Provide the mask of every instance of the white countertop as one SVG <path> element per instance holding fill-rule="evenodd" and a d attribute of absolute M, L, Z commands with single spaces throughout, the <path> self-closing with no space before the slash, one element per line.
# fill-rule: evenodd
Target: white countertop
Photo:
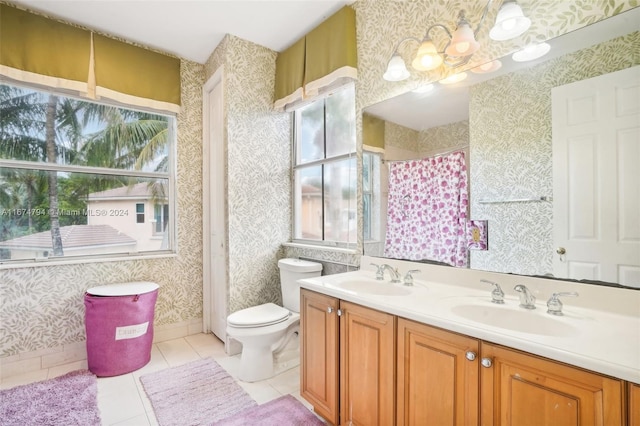
<path fill-rule="evenodd" d="M 570 364 L 603 374 L 640 384 L 640 303 L 640 290 L 592 289 L 583 285 L 539 279 L 543 290 L 536 288 L 534 279 L 529 277 L 526 285 L 537 293 L 536 310 L 527 310 L 519 307 L 519 299 L 507 284 L 502 286 L 506 294 L 504 306 L 491 303 L 491 286 L 476 282 L 459 284 L 422 280 L 415 276 L 413 288 L 391 283 L 385 273 L 385 282 L 375 281 L 374 267 L 370 269 L 300 280 L 301 287 L 412 320 Z M 359 280 L 369 285 L 397 286 L 410 292 L 405 295 L 379 295 L 340 288 L 340 282 Z M 546 301 L 551 292 L 572 290 L 581 292 L 580 298 L 561 298 L 564 303 L 564 316 L 552 316 L 547 313 Z M 602 310 L 577 305 L 576 300 L 583 298 L 602 298 L 602 294 L 607 294 Z M 487 311 L 494 319 L 487 322 L 466 318 L 471 311 L 484 315 Z M 397 262 L 401 274 L 417 266 L 413 262 Z M 433 265 L 419 264 L 418 269 L 432 271 Z M 503 283 L 489 273 L 484 273 L 485 278 Z M 599 301 L 583 301 L 582 305 L 592 306 Z M 456 275 L 455 269 L 446 269 L 448 275 Z M 544 285 L 561 288 L 545 291 Z M 616 309 L 616 298 L 620 298 L 620 309 Z"/>

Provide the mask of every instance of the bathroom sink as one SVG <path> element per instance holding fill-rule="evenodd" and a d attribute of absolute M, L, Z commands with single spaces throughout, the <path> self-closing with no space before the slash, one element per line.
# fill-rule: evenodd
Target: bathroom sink
<path fill-rule="evenodd" d="M 578 329 L 566 323 L 539 310 L 531 311 L 516 307 L 497 305 L 492 305 L 464 304 L 451 307 L 451 312 L 456 315 L 463 318 L 491 326 L 524 333 L 553 336 L 564 336 L 575 335 L 578 333 Z"/>
<path fill-rule="evenodd" d="M 372 295 L 397 296 L 408 295 L 412 292 L 407 288 L 394 285 L 386 281 L 381 281 L 365 278 L 358 278 L 339 281 L 326 286 L 328 286 L 356 294 L 367 295 L 365 294 Z"/>

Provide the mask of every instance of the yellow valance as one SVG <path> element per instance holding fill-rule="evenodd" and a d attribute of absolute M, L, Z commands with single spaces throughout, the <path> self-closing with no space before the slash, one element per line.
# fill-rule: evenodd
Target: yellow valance
<path fill-rule="evenodd" d="M 363 148 L 366 150 L 376 152 L 384 152 L 385 144 L 385 121 L 369 114 L 363 114 L 362 119 L 362 128 Z"/>
<path fill-rule="evenodd" d="M 309 33 L 306 37 L 305 76 L 305 91 L 308 96 L 312 96 L 343 83 L 345 79 L 352 80 L 357 78 L 357 62 L 355 12 L 351 7 L 345 6 Z"/>
<path fill-rule="evenodd" d="M 180 107 L 180 60 L 175 58 L 92 33 L 82 29 L 18 9 L 4 4 L 0 4 L 0 75 L 19 81 L 52 87 L 72 90 L 92 98 L 96 96 L 107 98 L 135 106 L 178 112 Z"/>
<path fill-rule="evenodd" d="M 96 95 L 112 99 L 129 104 L 177 112 L 180 104 L 180 63 L 178 59 L 144 49 L 110 38 L 94 34 L 95 75 L 96 87 Z"/>
<path fill-rule="evenodd" d="M 318 26 L 288 49 L 278 54 L 276 61 L 276 78 L 275 101 L 274 106 L 276 110 L 283 110 L 286 106 L 302 99 L 311 97 L 341 85 L 357 78 L 357 62 L 355 12 L 351 7 L 346 6 Z"/>
<path fill-rule="evenodd" d="M 303 92 L 305 68 L 305 39 L 304 37 L 284 51 L 277 55 L 276 62 L 275 99 L 276 97 L 275 109 L 282 109 L 287 105 L 302 99 L 303 97 Z"/>
<path fill-rule="evenodd" d="M 90 63 L 91 39 L 90 32 L 15 8 L 0 3 L 0 74 L 19 81 L 44 85 L 55 88 L 69 89 L 87 94 Z"/>

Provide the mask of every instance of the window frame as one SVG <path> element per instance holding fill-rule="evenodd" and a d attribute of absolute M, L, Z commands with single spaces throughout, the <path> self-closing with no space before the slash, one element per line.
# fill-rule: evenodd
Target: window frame
<path fill-rule="evenodd" d="M 332 95 L 344 90 L 353 90 L 354 120 L 352 124 L 355 130 L 356 122 L 356 103 L 355 86 L 352 82 L 316 97 L 300 106 L 292 112 L 292 140 L 291 163 L 291 217 L 291 243 L 298 244 L 325 247 L 347 247 L 357 244 L 358 224 L 357 212 L 358 206 L 358 182 L 357 171 L 355 172 L 356 176 L 353 189 L 355 198 L 354 214 L 355 218 L 355 241 L 339 241 L 325 238 L 325 229 L 326 221 L 324 217 L 325 187 L 325 166 L 345 160 L 355 160 L 355 166 L 357 170 L 357 142 L 354 137 L 353 150 L 346 153 L 308 161 L 298 164 L 298 152 L 301 129 L 299 122 L 301 108 L 320 101 L 324 104 L 323 122 L 324 130 L 324 148 L 326 156 L 326 99 Z M 296 210 L 296 172 L 300 170 L 321 166 L 321 180 L 322 202 L 323 207 L 320 217 L 322 228 L 322 239 L 297 238 L 296 233 L 300 214 Z"/>
<path fill-rule="evenodd" d="M 169 225 L 168 243 L 170 248 L 166 249 L 139 252 L 73 255 L 58 257 L 41 257 L 22 259 L 0 259 L 0 270 L 18 268 L 38 266 L 49 266 L 65 264 L 98 263 L 103 262 L 172 257 L 177 257 L 178 251 L 177 224 L 178 220 L 177 209 L 176 172 L 178 135 L 177 130 L 177 114 L 166 111 L 129 105 L 107 99 L 95 100 L 81 96 L 69 90 L 57 89 L 36 84 L 29 84 L 8 79 L 3 79 L 0 84 L 46 93 L 90 103 L 94 103 L 112 107 L 164 116 L 168 118 L 167 129 L 168 133 L 167 162 L 167 172 L 153 172 L 138 170 L 130 170 L 100 167 L 17 160 L 0 158 L 0 168 L 31 170 L 42 172 L 52 171 L 66 173 L 78 173 L 90 175 L 102 175 L 137 178 L 160 179 L 167 181 L 167 203 L 169 207 L 169 216 L 173 219 Z M 137 225 L 138 214 L 136 210 L 135 219 Z M 147 211 L 145 206 L 145 220 Z"/>

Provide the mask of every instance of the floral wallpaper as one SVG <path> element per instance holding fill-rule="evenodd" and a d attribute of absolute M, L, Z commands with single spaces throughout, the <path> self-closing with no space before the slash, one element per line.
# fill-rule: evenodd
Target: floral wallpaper
<path fill-rule="evenodd" d="M 538 275 L 552 273 L 553 249 L 552 202 L 520 203 L 478 204 L 478 200 L 529 198 L 533 196 L 552 196 L 553 183 L 552 174 L 551 88 L 640 64 L 640 56 L 626 53 L 640 51 L 640 31 L 628 35 L 552 60 L 530 69 L 488 81 L 472 88 L 470 104 L 470 141 L 471 219 L 489 220 L 489 250 L 471 253 L 471 268 L 478 269 Z"/>
<path fill-rule="evenodd" d="M 153 281 L 160 285 L 158 301 L 156 307 L 156 325 L 170 324 L 202 317 L 202 249 L 201 166 L 202 162 L 201 133 L 203 65 L 189 61 L 181 60 L 182 108 L 177 117 L 177 179 L 178 255 L 171 258 L 29 267 L 0 270 L 0 357 L 78 342 L 85 341 L 83 296 L 86 289 L 101 284 L 135 281 Z"/>
<path fill-rule="evenodd" d="M 268 302 L 280 303 L 281 299 L 279 272 L 276 261 L 283 256 L 281 244 L 290 238 L 290 195 L 288 190 L 290 183 L 290 114 L 272 112 L 276 52 L 233 36 L 228 35 L 213 53 L 205 65 L 205 80 L 224 64 L 224 120 L 226 124 L 225 141 L 227 165 L 226 181 L 228 237 L 229 312 Z"/>

